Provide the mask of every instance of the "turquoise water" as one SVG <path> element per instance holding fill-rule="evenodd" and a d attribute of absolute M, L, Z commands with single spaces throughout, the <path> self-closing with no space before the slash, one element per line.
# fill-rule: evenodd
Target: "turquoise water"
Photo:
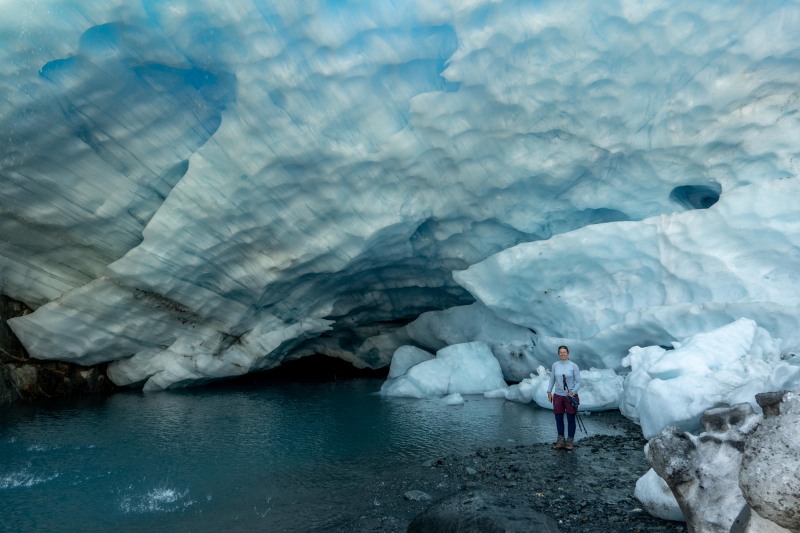
<path fill-rule="evenodd" d="M 375 395 L 382 382 L 373 378 L 325 383 L 313 382 L 238 384 L 177 392 L 146 394 L 131 391 L 107 397 L 61 400 L 53 405 L 15 406 L 0 408 L 0 531 L 213 531 L 228 530 L 305 531 L 337 521 L 336 509 L 346 510 L 381 474 L 456 452 L 468 452 L 484 446 L 551 441 L 554 426 L 551 412 L 526 405 L 471 396 L 463 406 L 447 406 L 436 400 L 388 399 Z M 610 417 L 584 416 L 589 433 L 616 433 Z"/>

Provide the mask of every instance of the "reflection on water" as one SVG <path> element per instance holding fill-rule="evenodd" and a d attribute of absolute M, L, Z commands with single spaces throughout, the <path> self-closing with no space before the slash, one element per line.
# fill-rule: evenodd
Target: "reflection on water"
<path fill-rule="evenodd" d="M 104 398 L 64 399 L 53 405 L 10 406 L 0 412 L 0 531 L 134 531 L 215 530 L 227 528 L 261 529 L 265 531 L 298 530 L 298 507 L 316 506 L 330 520 L 337 507 L 345 507 L 376 479 L 375 470 L 401 469 L 405 464 L 417 464 L 454 452 L 468 452 L 482 446 L 551 441 L 554 428 L 551 412 L 536 407 L 469 396 L 465 405 L 447 406 L 437 400 L 386 399 L 374 394 L 380 388 L 381 380 L 364 379 L 329 383 L 271 383 L 259 385 L 234 384 L 223 387 L 154 394 L 127 392 Z M 614 433 L 619 415 L 584 416 L 589 433 Z"/>

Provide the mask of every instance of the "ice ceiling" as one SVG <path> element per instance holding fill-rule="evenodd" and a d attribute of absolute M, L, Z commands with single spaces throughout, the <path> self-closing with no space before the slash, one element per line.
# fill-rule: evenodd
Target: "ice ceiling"
<path fill-rule="evenodd" d="M 616 367 L 632 345 L 667 343 L 747 316 L 782 340 L 784 351 L 800 347 L 800 216 L 797 212 L 800 126 L 800 2 L 558 2 L 456 0 L 237 2 L 207 1 L 0 1 L 0 291 L 36 309 L 9 322 L 32 356 L 90 364 L 113 360 L 108 372 L 116 382 L 156 390 L 273 367 L 287 359 L 320 352 L 371 368 L 384 366 L 401 343 L 436 349 L 450 343 L 490 338 L 508 378 L 524 376 L 563 338 L 578 346 L 586 364 Z"/>

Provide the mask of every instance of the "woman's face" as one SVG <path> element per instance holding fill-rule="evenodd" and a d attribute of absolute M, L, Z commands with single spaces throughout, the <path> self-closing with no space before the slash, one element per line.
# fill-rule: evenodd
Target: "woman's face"
<path fill-rule="evenodd" d="M 569 357 L 569 352 L 564 348 L 559 348 L 558 353 L 559 359 L 563 361 L 568 359 Z"/>

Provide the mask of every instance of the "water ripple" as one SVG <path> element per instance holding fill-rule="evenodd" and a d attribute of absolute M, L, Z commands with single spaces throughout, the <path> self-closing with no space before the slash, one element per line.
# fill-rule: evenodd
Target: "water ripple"
<path fill-rule="evenodd" d="M 20 487 L 30 487 L 47 482 L 58 477 L 58 473 L 49 475 L 31 472 L 29 468 L 25 468 L 25 469 L 2 476 L 0 476 L 0 489 L 12 489 Z"/>
<path fill-rule="evenodd" d="M 143 494 L 130 494 L 135 491 L 132 486 L 129 486 L 120 501 L 119 506 L 124 513 L 148 513 L 181 511 L 188 508 L 197 503 L 196 501 L 188 497 L 189 493 L 188 489 L 182 490 L 166 487 L 158 487 L 150 490 Z"/>

